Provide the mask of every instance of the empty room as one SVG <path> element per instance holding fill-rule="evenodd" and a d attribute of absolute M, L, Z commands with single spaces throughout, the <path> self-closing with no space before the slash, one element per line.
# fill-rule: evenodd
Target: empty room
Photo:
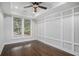
<path fill-rule="evenodd" d="M 0 55 L 3 56 L 79 56 L 79 2 L 0 2 Z"/>

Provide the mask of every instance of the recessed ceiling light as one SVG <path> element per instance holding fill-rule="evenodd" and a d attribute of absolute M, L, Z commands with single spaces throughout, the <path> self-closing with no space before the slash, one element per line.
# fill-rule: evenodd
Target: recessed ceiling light
<path fill-rule="evenodd" d="M 16 9 L 19 9 L 17 8 L 19 7 L 15 6 Z"/>

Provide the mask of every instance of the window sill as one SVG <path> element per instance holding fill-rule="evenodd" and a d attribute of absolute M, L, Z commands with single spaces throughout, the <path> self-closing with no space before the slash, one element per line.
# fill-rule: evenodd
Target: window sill
<path fill-rule="evenodd" d="M 18 36 L 14 36 L 13 39 L 25 39 L 32 38 L 31 34 L 30 36 L 24 35 L 25 36 L 19 35 Z"/>

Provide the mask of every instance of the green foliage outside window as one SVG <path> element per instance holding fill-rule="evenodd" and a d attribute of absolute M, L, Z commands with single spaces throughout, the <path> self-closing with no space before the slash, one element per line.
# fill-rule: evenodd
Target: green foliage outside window
<path fill-rule="evenodd" d="M 26 20 L 25 18 L 24 23 L 24 34 L 26 35 L 30 35 L 30 20 Z"/>
<path fill-rule="evenodd" d="M 14 33 L 17 35 L 21 34 L 21 27 L 22 23 L 21 25 L 21 19 L 19 18 L 14 17 Z"/>
<path fill-rule="evenodd" d="M 22 31 L 22 20 L 20 18 L 14 17 L 14 34 L 19 35 L 21 35 Z M 30 20 L 24 19 L 24 35 L 30 35 Z"/>

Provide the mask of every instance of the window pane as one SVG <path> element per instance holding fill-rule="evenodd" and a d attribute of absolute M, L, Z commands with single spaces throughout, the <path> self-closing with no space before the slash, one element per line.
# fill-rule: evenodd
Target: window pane
<path fill-rule="evenodd" d="M 21 27 L 22 23 L 21 25 L 21 19 L 19 18 L 14 17 L 14 34 L 16 35 L 20 35 L 21 33 Z"/>
<path fill-rule="evenodd" d="M 24 23 L 24 34 L 26 35 L 30 35 L 30 20 L 26 20 L 25 18 Z"/>

